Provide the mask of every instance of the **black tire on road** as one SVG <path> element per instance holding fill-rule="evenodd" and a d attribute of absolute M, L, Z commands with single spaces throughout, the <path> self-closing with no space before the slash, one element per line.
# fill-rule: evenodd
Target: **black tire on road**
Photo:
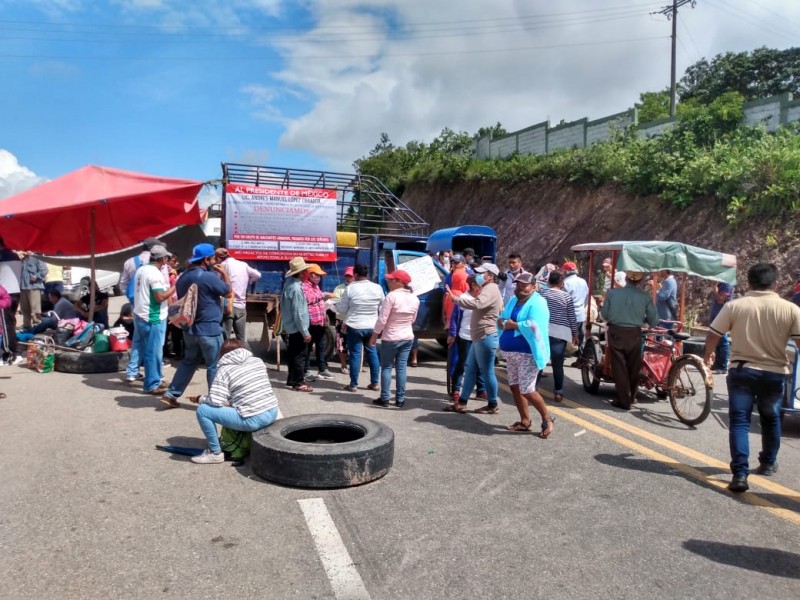
<path fill-rule="evenodd" d="M 673 364 L 668 374 L 667 387 L 671 406 L 678 419 L 683 423 L 690 426 L 698 425 L 704 421 L 710 413 L 713 394 L 713 387 L 706 384 L 704 365 L 699 357 L 690 354 L 684 355 Z"/>
<path fill-rule="evenodd" d="M 78 374 L 107 373 L 122 371 L 127 367 L 129 352 L 111 352 L 101 353 L 56 351 L 54 369 L 59 372 Z"/>
<path fill-rule="evenodd" d="M 583 362 L 581 368 L 581 373 L 583 386 L 586 391 L 592 394 L 597 394 L 599 390 L 601 379 L 597 372 L 602 368 L 603 360 L 597 343 L 592 340 L 587 340 L 584 345 L 582 356 Z"/>
<path fill-rule="evenodd" d="M 270 426 L 253 434 L 251 450 L 251 465 L 253 472 L 263 479 L 287 486 L 307 488 L 335 488 L 355 486 L 375 480 L 386 474 L 393 464 L 394 448 L 394 433 L 388 426 L 370 419 L 346 415 L 320 414 L 316 415 L 303 415 L 282 419 Z"/>

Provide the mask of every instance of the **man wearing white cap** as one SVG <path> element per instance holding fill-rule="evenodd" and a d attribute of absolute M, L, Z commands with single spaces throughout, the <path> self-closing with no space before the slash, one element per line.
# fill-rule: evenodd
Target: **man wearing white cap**
<path fill-rule="evenodd" d="M 149 263 L 139 267 L 135 274 L 134 283 L 134 333 L 132 357 L 136 354 L 138 358 L 135 362 L 132 358 L 128 368 L 128 381 L 136 380 L 139 358 L 144 366 L 144 392 L 160 395 L 168 388 L 162 384 L 163 347 L 166 330 L 166 322 L 168 307 L 168 300 L 175 291 L 174 286 L 170 286 L 164 279 L 160 269 L 170 255 L 165 246 L 159 244 L 151 247 L 149 251 Z"/>
<path fill-rule="evenodd" d="M 307 278 L 307 272 L 310 267 L 302 257 L 295 257 L 290 261 L 280 301 L 282 331 L 288 335 L 287 354 L 287 385 L 295 391 L 310 392 L 314 389 L 306 383 L 304 377 L 305 367 L 308 350 L 308 344 L 312 339 L 309 330 L 310 321 L 307 301 L 302 289 L 302 281 Z"/>

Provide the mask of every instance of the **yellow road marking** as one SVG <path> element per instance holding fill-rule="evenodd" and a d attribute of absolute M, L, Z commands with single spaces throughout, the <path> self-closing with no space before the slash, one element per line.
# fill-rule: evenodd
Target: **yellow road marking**
<path fill-rule="evenodd" d="M 583 427 L 651 459 L 656 460 L 698 480 L 727 493 L 727 482 L 706 474 L 669 456 L 631 440 L 584 419 L 569 411 L 550 405 L 547 410 L 563 418 Z M 727 468 L 726 464 L 700 453 L 598 412 L 565 398 L 563 403 L 569 406 L 622 429 L 692 458 L 708 466 Z M 800 526 L 800 514 L 795 511 L 783 508 L 751 492 L 747 492 L 734 496 L 753 505 L 761 507 L 773 514 Z M 800 501 L 800 493 L 765 480 L 763 477 L 754 476 L 747 479 L 794 501 Z M 500 387 L 510 393 L 510 389 L 506 383 L 500 383 Z M 545 396 L 552 397 L 550 393 L 543 390 Z"/>

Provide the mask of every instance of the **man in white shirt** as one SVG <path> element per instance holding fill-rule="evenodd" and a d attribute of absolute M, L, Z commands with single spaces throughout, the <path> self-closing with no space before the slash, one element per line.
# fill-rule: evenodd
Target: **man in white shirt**
<path fill-rule="evenodd" d="M 163 346 L 165 337 L 168 306 L 168 300 L 176 290 L 166 282 L 161 272 L 161 266 L 166 262 L 170 255 L 165 246 L 158 244 L 151 247 L 149 251 L 149 263 L 138 268 L 134 281 L 134 333 L 133 346 L 136 351 L 137 359 L 133 362 L 133 352 L 128 368 L 128 381 L 134 381 L 138 376 L 139 359 L 144 364 L 144 375 L 143 388 L 145 392 L 160 396 L 168 387 L 162 384 Z"/>
<path fill-rule="evenodd" d="M 226 339 L 236 338 L 247 346 L 246 333 L 246 296 L 248 286 L 261 278 L 261 273 L 244 262 L 229 256 L 227 248 L 218 248 L 215 252 L 217 262 L 228 275 L 234 296 L 231 314 L 225 312 L 222 323 Z"/>
<path fill-rule="evenodd" d="M 344 322 L 347 328 L 347 342 L 349 358 L 350 383 L 342 389 L 352 392 L 357 391 L 361 360 L 361 353 L 363 347 L 370 370 L 370 383 L 366 388 L 373 391 L 379 390 L 379 373 L 380 367 L 376 348 L 368 345 L 378 316 L 379 307 L 385 296 L 382 287 L 368 280 L 368 265 L 359 264 L 354 267 L 355 279 L 345 290 L 340 301 L 336 305 L 336 312 L 346 315 Z"/>
<path fill-rule="evenodd" d="M 506 275 L 506 280 L 500 285 L 503 299 L 504 306 L 515 294 L 515 286 L 513 280 L 521 274 L 527 272 L 523 267 L 521 255 L 517 253 L 511 253 L 508 257 L 508 268 L 505 273 Z"/>
<path fill-rule="evenodd" d="M 119 287 L 123 294 L 127 296 L 129 302 L 134 305 L 135 293 L 133 285 L 136 272 L 141 266 L 149 264 L 150 260 L 150 249 L 155 245 L 163 245 L 158 239 L 150 237 L 142 242 L 142 251 L 137 255 L 126 260 L 123 265 L 122 271 L 120 276 Z"/>
<path fill-rule="evenodd" d="M 564 263 L 562 267 L 565 277 L 563 281 L 563 289 L 569 293 L 572 298 L 578 330 L 578 334 L 579 348 L 582 348 L 585 334 L 584 328 L 587 315 L 587 303 L 589 300 L 589 290 L 587 282 L 577 274 L 577 264 L 569 261 Z"/>

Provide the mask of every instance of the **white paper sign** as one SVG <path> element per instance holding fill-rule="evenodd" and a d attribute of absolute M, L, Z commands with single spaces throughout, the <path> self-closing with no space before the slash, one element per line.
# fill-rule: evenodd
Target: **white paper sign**
<path fill-rule="evenodd" d="M 442 281 L 440 276 L 430 256 L 424 256 L 402 263 L 398 268 L 410 274 L 412 280 L 411 285 L 414 295 L 419 296 L 436 288 Z"/>

